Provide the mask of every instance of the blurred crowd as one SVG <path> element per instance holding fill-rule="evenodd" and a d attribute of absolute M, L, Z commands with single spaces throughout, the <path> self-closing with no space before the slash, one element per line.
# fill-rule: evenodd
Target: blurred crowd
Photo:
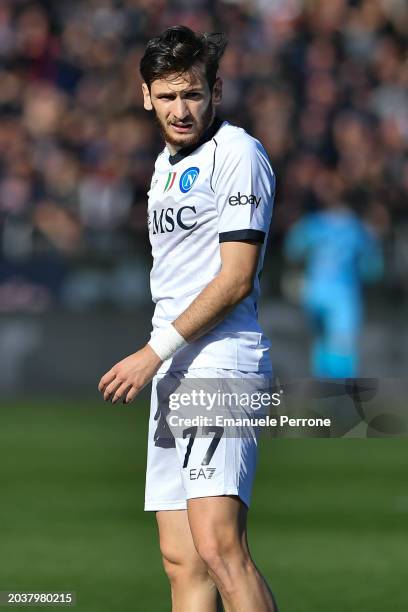
<path fill-rule="evenodd" d="M 392 287 L 408 293 L 408 157 L 408 65 L 407 56 L 408 12 L 405 0 L 129 0 L 0 0 L 0 311 L 27 310 L 43 311 L 56 303 L 77 309 L 104 302 L 130 308 L 149 299 L 147 267 L 149 260 L 146 214 L 146 194 L 156 155 L 163 145 L 150 115 L 143 110 L 138 66 L 146 40 L 178 22 L 200 31 L 224 31 L 230 41 L 221 68 L 225 91 L 220 116 L 246 128 L 266 146 L 279 181 L 272 237 L 279 249 L 287 230 L 303 214 L 341 201 L 369 223 L 387 245 L 387 278 Z"/>

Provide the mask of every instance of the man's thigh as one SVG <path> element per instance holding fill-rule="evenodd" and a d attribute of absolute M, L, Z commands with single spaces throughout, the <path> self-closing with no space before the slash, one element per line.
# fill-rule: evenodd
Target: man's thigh
<path fill-rule="evenodd" d="M 208 547 L 224 548 L 228 550 L 239 549 L 248 553 L 247 534 L 247 518 L 248 508 L 237 496 L 219 496 L 193 499 L 188 500 L 187 509 L 189 525 L 195 546 L 200 553 Z"/>
<path fill-rule="evenodd" d="M 186 509 L 176 511 L 160 511 L 156 513 L 156 517 L 159 531 L 160 548 L 164 559 L 171 563 L 178 565 L 188 564 L 189 565 L 193 564 L 202 565 L 202 562 L 198 555 L 192 537 L 188 517 Z"/>
<path fill-rule="evenodd" d="M 160 549 L 165 563 L 189 567 L 191 571 L 206 573 L 207 569 L 198 552 L 201 549 L 211 543 L 220 543 L 230 549 L 235 547 L 247 550 L 246 528 L 248 508 L 237 496 L 216 496 L 191 499 L 187 501 L 187 510 L 171 511 L 157 511 L 156 516 L 159 531 Z"/>
<path fill-rule="evenodd" d="M 196 610 L 223 611 L 220 597 L 213 581 L 209 576 L 207 566 L 198 554 L 193 540 L 186 509 L 177 511 L 160 511 L 156 513 L 159 532 L 160 544 L 164 567 L 175 589 L 173 596 L 175 609 L 186 610 Z"/>

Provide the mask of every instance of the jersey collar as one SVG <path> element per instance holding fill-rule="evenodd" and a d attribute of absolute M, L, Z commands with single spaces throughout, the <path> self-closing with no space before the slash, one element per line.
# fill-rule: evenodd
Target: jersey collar
<path fill-rule="evenodd" d="M 218 117 L 216 117 L 211 125 L 204 133 L 200 140 L 195 144 L 181 149 L 173 155 L 169 155 L 169 161 L 171 165 L 174 165 L 192 153 L 206 142 L 210 141 L 222 125 L 223 121 Z"/>

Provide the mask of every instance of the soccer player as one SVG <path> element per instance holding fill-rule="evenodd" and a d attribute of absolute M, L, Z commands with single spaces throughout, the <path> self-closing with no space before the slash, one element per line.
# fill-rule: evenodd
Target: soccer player
<path fill-rule="evenodd" d="M 163 563 L 171 584 L 173 612 L 216 612 L 218 590 L 228 612 L 275 612 L 277 608 L 269 588 L 252 560 L 247 543 L 246 525 L 257 452 L 257 438 L 196 436 L 192 433 L 172 439 L 161 431 L 163 410 L 157 395 L 163 380 L 231 379 L 257 381 L 262 386 L 272 378 L 268 352 L 269 344 L 257 321 L 259 279 L 271 217 L 275 185 L 274 175 L 263 146 L 243 130 L 219 119 L 214 112 L 222 97 L 222 81 L 216 74 L 226 43 L 222 34 L 198 34 L 183 26 L 175 26 L 149 41 L 140 65 L 145 109 L 154 113 L 166 146 L 157 158 L 148 197 L 149 232 L 153 258 L 151 289 L 155 307 L 152 337 L 143 348 L 119 362 L 100 379 L 99 388 L 105 400 L 131 402 L 142 388 L 153 379 L 146 482 L 145 510 L 156 512 Z"/>

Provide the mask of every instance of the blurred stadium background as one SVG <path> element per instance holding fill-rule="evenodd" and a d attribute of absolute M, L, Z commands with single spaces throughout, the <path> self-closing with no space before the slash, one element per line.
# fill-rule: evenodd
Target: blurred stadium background
<path fill-rule="evenodd" d="M 80 610 L 168 611 L 166 581 L 161 570 L 153 519 L 142 514 L 147 399 L 127 410 L 97 404 L 96 384 L 104 370 L 148 340 L 152 307 L 148 288 L 150 253 L 147 235 L 146 190 L 161 141 L 150 116 L 142 110 L 138 64 L 146 41 L 170 25 L 182 23 L 200 31 L 224 30 L 230 41 L 222 65 L 224 99 L 219 115 L 246 128 L 265 144 L 278 178 L 277 197 L 263 282 L 262 323 L 273 341 L 272 356 L 278 376 L 308 376 L 310 337 L 298 299 L 300 275 L 284 258 L 285 237 L 299 217 L 341 201 L 375 231 L 384 254 L 384 273 L 377 283 L 365 289 L 365 317 L 361 341 L 362 375 L 373 377 L 405 377 L 408 364 L 407 298 L 408 288 L 408 117 L 407 8 L 405 0 L 64 0 L 52 1 L 0 0 L 0 388 L 2 396 L 0 431 L 1 526 L 0 589 L 77 589 Z M 408 604 L 402 569 L 407 566 L 407 529 L 408 496 L 405 479 L 406 453 L 404 440 L 277 440 L 264 442 L 251 526 L 256 556 L 275 588 L 283 610 L 294 612 L 407 610 Z"/>

